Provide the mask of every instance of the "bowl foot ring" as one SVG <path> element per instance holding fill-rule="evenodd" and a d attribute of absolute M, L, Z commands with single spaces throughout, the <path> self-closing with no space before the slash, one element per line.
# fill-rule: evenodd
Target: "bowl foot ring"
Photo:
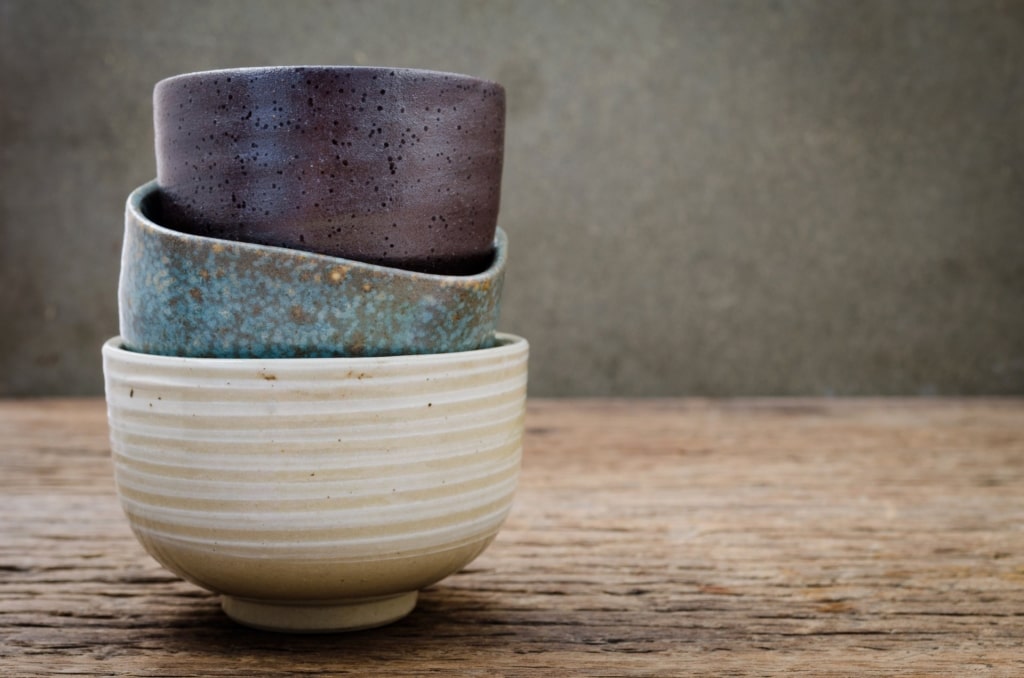
<path fill-rule="evenodd" d="M 418 591 L 411 591 L 392 596 L 332 601 L 263 601 L 222 595 L 222 608 L 231 619 L 243 625 L 263 630 L 292 633 L 325 633 L 361 630 L 385 625 L 396 621 L 408 615 L 416 605 Z"/>

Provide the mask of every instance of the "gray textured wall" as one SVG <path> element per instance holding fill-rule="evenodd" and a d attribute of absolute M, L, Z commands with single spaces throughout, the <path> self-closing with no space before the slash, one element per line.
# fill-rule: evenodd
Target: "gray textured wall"
<path fill-rule="evenodd" d="M 156 80 L 176 73 L 220 67 L 275 64 L 377 64 L 452 70 L 497 79 L 508 88 L 509 113 L 502 221 L 512 240 L 502 326 L 532 340 L 532 395 L 1024 393 L 1024 3 L 991 1 L 743 2 L 95 2 L 0 0 L 0 274 L 0 395 L 101 392 L 99 344 L 116 331 L 116 284 L 124 197 L 155 174 L 150 95 Z"/>

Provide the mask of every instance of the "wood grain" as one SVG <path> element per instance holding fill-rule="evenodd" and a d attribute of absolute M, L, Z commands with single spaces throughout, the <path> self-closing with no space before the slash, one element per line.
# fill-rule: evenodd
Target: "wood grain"
<path fill-rule="evenodd" d="M 222 616 L 215 597 L 167 575 L 135 543 L 114 497 L 103 402 L 94 400 L 0 401 L 0 676 L 69 675 L 216 676 L 239 675 L 431 675 L 1024 676 L 1024 400 L 530 401 L 523 479 L 512 516 L 496 542 L 469 569 L 425 591 L 414 614 L 391 627 L 348 635 L 295 637 L 244 630 Z"/>

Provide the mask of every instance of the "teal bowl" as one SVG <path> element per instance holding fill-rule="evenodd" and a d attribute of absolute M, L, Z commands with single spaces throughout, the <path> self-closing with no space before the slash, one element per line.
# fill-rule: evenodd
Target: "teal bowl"
<path fill-rule="evenodd" d="M 284 358 L 380 356 L 455 352 L 493 347 L 507 256 L 507 236 L 499 227 L 495 236 L 493 261 L 485 271 L 468 277 L 421 273 L 302 251 L 187 234 L 158 225 L 157 183 L 151 182 L 133 191 L 128 199 L 119 288 L 120 333 L 127 349 L 148 354 L 219 358 Z"/>

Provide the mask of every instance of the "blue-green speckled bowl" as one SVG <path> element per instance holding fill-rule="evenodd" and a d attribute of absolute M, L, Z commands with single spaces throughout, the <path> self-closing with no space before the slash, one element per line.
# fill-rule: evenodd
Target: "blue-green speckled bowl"
<path fill-rule="evenodd" d="M 450 276 L 420 273 L 296 250 L 185 234 L 158 225 L 152 218 L 157 188 L 154 181 L 135 190 L 128 198 L 119 290 L 120 332 L 127 349 L 150 354 L 221 358 L 256 358 L 378 356 L 456 352 L 493 346 L 507 255 L 507 235 L 498 228 L 493 262 L 485 272 L 470 276 Z"/>

